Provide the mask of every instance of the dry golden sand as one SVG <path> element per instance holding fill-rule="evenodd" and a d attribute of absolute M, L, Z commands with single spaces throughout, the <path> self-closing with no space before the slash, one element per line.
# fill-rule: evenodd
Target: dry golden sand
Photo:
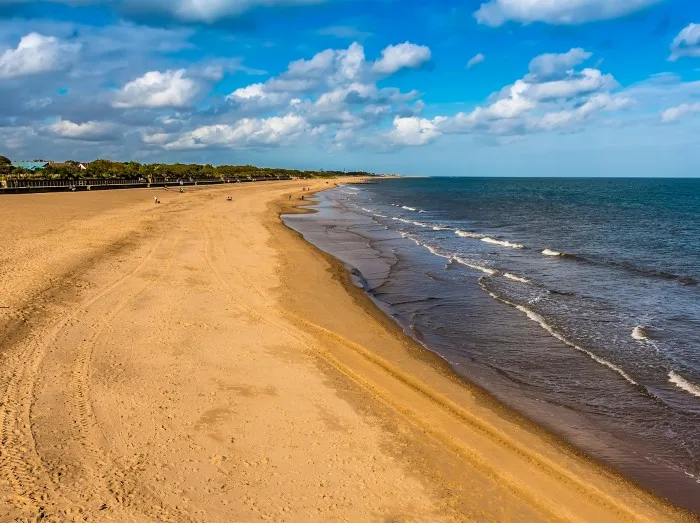
<path fill-rule="evenodd" d="M 0 521 L 32 520 L 147 521 L 530 521 L 542 520 L 615 521 L 674 521 L 684 517 L 653 497 L 582 458 L 452 377 L 437 360 L 424 354 L 359 293 L 352 290 L 339 266 L 282 225 L 277 215 L 305 185 L 326 189 L 327 183 L 297 181 L 193 189 L 184 192 L 144 190 L 1 196 L 0 204 Z"/>

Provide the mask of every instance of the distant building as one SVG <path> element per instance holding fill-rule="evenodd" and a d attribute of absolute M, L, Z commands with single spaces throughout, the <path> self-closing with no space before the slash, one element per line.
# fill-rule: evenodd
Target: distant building
<path fill-rule="evenodd" d="M 86 164 L 80 163 L 76 166 L 81 170 L 86 170 L 89 164 Z"/>
<path fill-rule="evenodd" d="M 38 169 L 42 169 L 49 165 L 49 162 L 22 161 L 18 161 L 16 162 L 12 162 L 12 167 L 27 169 L 27 170 L 34 171 Z"/>

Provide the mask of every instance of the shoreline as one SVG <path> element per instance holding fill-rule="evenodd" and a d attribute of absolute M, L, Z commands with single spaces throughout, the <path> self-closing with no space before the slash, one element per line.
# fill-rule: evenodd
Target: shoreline
<path fill-rule="evenodd" d="M 309 195 L 302 187 L 322 190 L 332 183 L 316 180 L 203 188 L 183 193 L 157 191 L 163 204 L 153 205 L 153 190 L 17 196 L 0 209 L 0 241 L 7 245 L 0 283 L 0 325 L 17 329 L 0 331 L 0 395 L 5 403 L 0 416 L 0 513 L 13 520 L 40 518 L 147 521 L 160 520 L 248 521 L 255 518 L 282 521 L 372 520 L 478 521 L 690 521 L 691 517 L 570 451 L 537 429 L 508 416 L 507 410 L 451 374 L 437 356 L 416 345 L 352 283 L 343 265 L 308 243 L 281 221 L 279 213 L 289 206 L 288 194 Z"/>
<path fill-rule="evenodd" d="M 290 214 L 314 214 L 317 201 L 306 201 L 288 205 L 280 203 L 274 211 L 279 215 L 281 225 L 290 231 L 296 238 L 323 256 L 332 269 L 333 277 L 339 281 L 348 295 L 379 324 L 394 335 L 405 339 L 412 357 L 432 367 L 437 375 L 453 382 L 479 397 L 480 402 L 497 416 L 516 424 L 528 432 L 544 439 L 548 444 L 559 448 L 598 469 L 603 474 L 612 476 L 651 497 L 688 520 L 698 516 L 686 508 L 674 504 L 647 487 L 628 477 L 614 466 L 597 459 L 569 441 L 552 429 L 538 423 L 519 410 L 505 404 L 490 391 L 470 380 L 456 371 L 447 359 L 411 335 L 397 320 L 392 318 L 364 289 L 357 286 L 352 279 L 353 271 L 358 271 L 353 265 L 344 262 L 305 239 L 302 233 L 285 224 L 282 216 Z M 333 187 L 329 187 L 310 193 L 311 197 Z"/>

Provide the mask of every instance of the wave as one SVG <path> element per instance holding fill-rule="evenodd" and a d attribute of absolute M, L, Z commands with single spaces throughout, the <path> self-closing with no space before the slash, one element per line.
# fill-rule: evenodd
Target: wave
<path fill-rule="evenodd" d="M 412 211 L 416 211 L 417 209 L 412 207 L 406 206 L 401 206 L 401 208 L 407 210 Z"/>
<path fill-rule="evenodd" d="M 455 234 L 460 237 L 466 238 L 477 239 L 487 243 L 501 246 L 516 249 L 523 249 L 524 245 L 516 243 L 509 242 L 504 240 L 500 240 L 492 238 L 483 234 L 467 231 L 456 229 Z"/>
<path fill-rule="evenodd" d="M 422 247 L 426 249 L 433 254 L 439 257 L 452 260 L 451 256 L 435 248 L 420 241 L 412 235 L 408 233 L 401 232 L 401 237 L 409 239 L 417 245 Z"/>
<path fill-rule="evenodd" d="M 417 212 L 421 213 L 427 213 L 428 211 L 422 209 Z"/>
<path fill-rule="evenodd" d="M 475 264 L 464 259 L 458 256 L 452 258 L 457 262 L 473 269 L 478 270 L 492 276 L 498 273 L 493 269 Z"/>
<path fill-rule="evenodd" d="M 404 223 L 413 225 L 424 228 L 431 228 L 433 227 L 429 224 L 422 222 L 415 221 L 403 219 L 404 218 L 395 217 L 391 220 L 398 221 Z"/>
<path fill-rule="evenodd" d="M 481 241 L 491 244 L 499 245 L 505 247 L 516 249 L 522 249 L 525 247 L 521 244 L 513 243 L 503 240 L 498 240 L 487 236 L 481 238 Z"/>
<path fill-rule="evenodd" d="M 542 255 L 561 257 L 579 262 L 597 266 L 603 266 L 619 268 L 642 275 L 675 281 L 683 285 L 697 285 L 700 281 L 695 277 L 688 275 L 682 275 L 671 273 L 665 271 L 646 268 L 637 266 L 629 262 L 623 262 L 610 259 L 591 257 L 580 255 L 561 252 L 547 248 L 542 251 Z"/>
<path fill-rule="evenodd" d="M 480 234 L 467 231 L 459 230 L 455 230 L 455 234 L 458 236 L 466 238 L 482 239 L 484 236 Z"/>
<path fill-rule="evenodd" d="M 548 256 L 563 256 L 563 253 L 549 249 L 547 248 L 542 251 L 542 254 Z"/>
<path fill-rule="evenodd" d="M 633 339 L 640 341 L 644 341 L 649 339 L 648 335 L 644 327 L 642 326 L 636 326 L 633 330 L 631 335 Z"/>
<path fill-rule="evenodd" d="M 522 283 L 531 284 L 531 280 L 511 274 L 506 272 L 505 274 L 504 272 L 504 277 L 514 281 L 517 281 Z"/>
<path fill-rule="evenodd" d="M 695 396 L 700 397 L 700 386 L 697 385 L 687 380 L 683 377 L 674 371 L 671 371 L 668 376 L 670 382 L 685 391 Z"/>
<path fill-rule="evenodd" d="M 360 209 L 376 217 L 386 218 L 387 216 L 376 212 L 370 209 L 368 209 L 363 207 Z"/>
<path fill-rule="evenodd" d="M 482 282 L 481 286 L 494 298 L 509 305 L 513 306 L 522 312 L 526 314 L 529 319 L 536 322 L 550 334 L 564 343 L 585 354 L 598 363 L 607 367 L 616 372 L 631 384 L 640 387 L 640 385 L 634 380 L 621 368 L 590 351 L 573 343 L 560 334 L 546 322 L 544 318 L 535 312 L 523 306 L 514 303 L 497 295 L 486 288 Z"/>
<path fill-rule="evenodd" d="M 451 228 L 444 226 L 434 226 L 433 225 L 432 230 L 437 231 L 451 230 L 449 229 Z"/>

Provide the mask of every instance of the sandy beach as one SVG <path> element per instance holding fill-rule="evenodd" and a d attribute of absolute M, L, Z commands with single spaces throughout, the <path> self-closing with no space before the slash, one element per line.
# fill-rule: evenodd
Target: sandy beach
<path fill-rule="evenodd" d="M 3 196 L 0 205 L 0 520 L 103 521 L 689 521 L 693 519 L 573 450 L 455 377 L 441 360 L 419 347 L 352 285 L 342 266 L 307 243 L 280 221 L 279 213 L 296 212 L 303 186 L 322 191 L 334 183 L 318 180 L 197 187 L 181 193 L 161 189 Z"/>

